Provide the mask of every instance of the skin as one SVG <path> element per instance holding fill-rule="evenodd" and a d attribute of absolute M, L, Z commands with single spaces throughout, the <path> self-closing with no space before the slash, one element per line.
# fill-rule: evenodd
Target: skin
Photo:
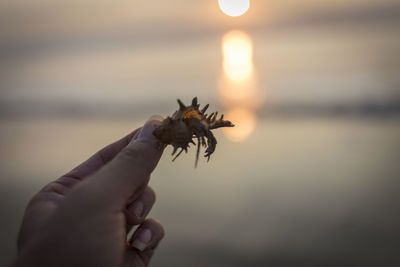
<path fill-rule="evenodd" d="M 155 201 L 155 193 L 148 185 L 151 173 L 156 166 L 163 152 L 163 147 L 152 135 L 153 128 L 160 123 L 162 117 L 151 117 L 142 128 L 136 130 L 127 136 L 99 151 L 86 161 L 63 176 L 47 185 L 35 195 L 27 206 L 18 241 L 18 255 L 15 266 L 78 266 L 147 266 L 158 244 L 164 235 L 163 227 L 157 220 L 146 218 Z M 131 240 L 127 241 L 127 231 L 134 225 L 138 226 Z"/>

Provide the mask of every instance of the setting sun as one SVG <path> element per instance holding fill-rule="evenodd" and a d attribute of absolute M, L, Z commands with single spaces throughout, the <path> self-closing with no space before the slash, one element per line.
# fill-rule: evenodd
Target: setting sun
<path fill-rule="evenodd" d="M 250 6 L 250 1 L 248 0 L 218 0 L 218 1 L 220 8 L 226 15 L 235 17 L 243 15 L 249 8 Z"/>

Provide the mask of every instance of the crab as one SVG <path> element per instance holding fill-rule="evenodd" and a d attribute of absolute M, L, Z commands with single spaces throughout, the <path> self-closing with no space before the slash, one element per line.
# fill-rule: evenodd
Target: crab
<path fill-rule="evenodd" d="M 153 135 L 164 144 L 173 146 L 172 157 L 177 152 L 178 148 L 182 148 L 173 159 L 173 162 L 183 151 L 187 152 L 190 143 L 196 145 L 192 138 L 197 138 L 197 150 L 196 154 L 195 167 L 197 167 L 201 145 L 206 148 L 204 157 L 205 156 L 208 162 L 212 153 L 214 153 L 216 147 L 217 141 L 211 130 L 222 127 L 234 127 L 234 124 L 227 120 L 223 120 L 224 116 L 223 113 L 217 120 L 218 112 L 214 112 L 209 115 L 205 114 L 205 113 L 209 106 L 207 103 L 200 111 L 200 105 L 198 102 L 197 97 L 194 97 L 190 106 L 185 106 L 180 99 L 176 99 L 179 105 L 179 110 L 175 111 L 172 116 L 169 116 L 161 122 L 159 126 L 154 129 Z"/>

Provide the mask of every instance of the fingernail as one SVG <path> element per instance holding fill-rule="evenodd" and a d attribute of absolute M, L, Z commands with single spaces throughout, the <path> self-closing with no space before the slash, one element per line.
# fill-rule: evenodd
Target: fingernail
<path fill-rule="evenodd" d="M 144 205 L 142 201 L 140 200 L 138 200 L 134 202 L 129 209 L 130 210 L 135 214 L 135 216 L 139 218 L 142 217 L 144 208 Z"/>
<path fill-rule="evenodd" d="M 132 247 L 133 247 L 141 251 L 143 251 L 146 249 L 152 238 L 152 233 L 150 229 L 142 229 L 144 230 L 140 230 L 135 239 L 132 243 Z"/>
<path fill-rule="evenodd" d="M 141 131 L 138 137 L 138 140 L 147 141 L 149 141 L 157 144 L 160 142 L 155 137 L 153 134 L 153 132 L 156 126 L 161 123 L 162 118 L 159 116 L 153 116 L 146 122 Z"/>

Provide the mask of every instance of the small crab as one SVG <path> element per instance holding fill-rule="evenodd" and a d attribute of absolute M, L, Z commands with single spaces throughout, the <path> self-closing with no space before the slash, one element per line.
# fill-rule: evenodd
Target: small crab
<path fill-rule="evenodd" d="M 231 127 L 235 126 L 229 121 L 223 119 L 223 114 L 217 119 L 218 112 L 214 112 L 209 115 L 205 114 L 206 110 L 210 106 L 207 104 L 199 111 L 200 106 L 197 102 L 197 97 L 194 97 L 190 106 L 185 106 L 178 98 L 179 109 L 170 118 L 170 116 L 163 120 L 159 126 L 154 129 L 153 135 L 165 144 L 171 144 L 173 148 L 172 156 L 177 152 L 178 148 L 182 148 L 172 161 L 174 161 L 183 151 L 184 149 L 186 153 L 190 143 L 195 144 L 192 138 L 197 138 L 197 150 L 195 163 L 195 167 L 197 166 L 200 150 L 200 146 L 206 147 L 205 156 L 209 160 L 211 155 L 215 150 L 217 142 L 211 130 L 222 127 Z"/>

